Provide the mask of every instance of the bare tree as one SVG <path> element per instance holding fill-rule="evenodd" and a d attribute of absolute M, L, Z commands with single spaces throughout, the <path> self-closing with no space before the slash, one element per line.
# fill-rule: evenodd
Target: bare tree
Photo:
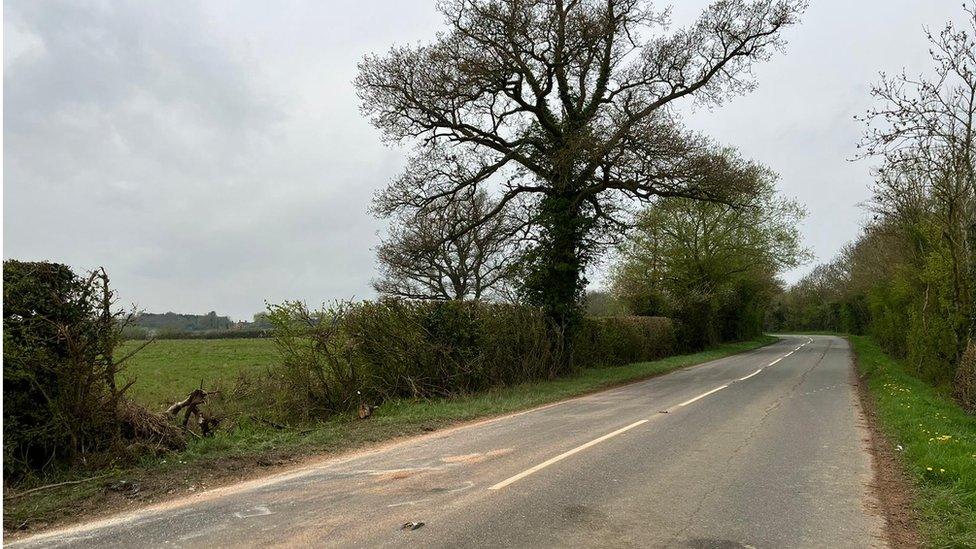
<path fill-rule="evenodd" d="M 752 166 L 680 127 L 669 105 L 690 95 L 709 105 L 719 104 L 726 96 L 751 90 L 750 68 L 782 45 L 781 30 L 797 22 L 805 0 L 719 0 L 710 5 L 692 26 L 667 33 L 668 11 L 655 12 L 647 0 L 445 0 L 438 4 L 448 28 L 427 45 L 394 47 L 384 55 L 368 55 L 360 64 L 356 80 L 363 111 L 390 141 L 413 144 L 415 150 L 404 173 L 376 198 L 376 208 L 382 212 L 443 207 L 459 193 L 476 187 L 499 191 L 491 209 L 455 230 L 459 234 L 472 230 L 522 200 L 536 232 L 526 292 L 559 326 L 568 327 L 578 316 L 578 299 L 585 284 L 582 273 L 593 253 L 588 239 L 625 221 L 626 200 L 648 200 L 662 195 L 725 201 L 748 188 Z"/>
<path fill-rule="evenodd" d="M 498 292 L 514 275 L 514 267 L 519 258 L 515 235 L 521 225 L 507 215 L 498 215 L 470 230 L 460 234 L 455 233 L 456 228 L 474 219 L 483 217 L 491 206 L 486 191 L 479 190 L 475 192 L 465 192 L 443 208 L 413 210 L 400 214 L 394 220 L 388 235 L 376 251 L 381 270 L 381 277 L 373 282 L 374 288 L 382 294 L 413 299 L 460 300 L 471 298 L 481 299 Z"/>

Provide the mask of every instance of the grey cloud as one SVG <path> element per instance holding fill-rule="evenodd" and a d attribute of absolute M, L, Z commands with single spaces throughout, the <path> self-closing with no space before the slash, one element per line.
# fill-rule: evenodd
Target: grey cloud
<path fill-rule="evenodd" d="M 295 2 L 190 2 L 14 0 L 4 4 L 4 257 L 60 260 L 81 269 L 105 264 L 125 300 L 154 311 L 204 312 L 213 309 L 241 318 L 261 309 L 265 299 L 303 298 L 312 301 L 372 295 L 373 251 L 381 224 L 365 213 L 372 193 L 387 183 L 402 166 L 404 151 L 386 148 L 360 114 L 351 82 L 362 54 L 430 38 L 441 26 L 431 0 Z M 688 125 L 741 148 L 747 156 L 768 163 L 782 174 L 781 189 L 808 204 L 811 214 L 804 228 L 810 246 L 824 260 L 855 234 L 863 214 L 855 205 L 866 197 L 870 163 L 848 163 L 860 130 L 850 117 L 868 105 L 867 87 L 881 69 L 924 68 L 923 23 L 936 27 L 959 12 L 958 1 L 816 0 L 802 25 L 791 31 L 788 51 L 755 71 L 760 88 L 713 111 L 686 111 Z M 690 20 L 706 2 L 675 2 L 675 24 Z"/>

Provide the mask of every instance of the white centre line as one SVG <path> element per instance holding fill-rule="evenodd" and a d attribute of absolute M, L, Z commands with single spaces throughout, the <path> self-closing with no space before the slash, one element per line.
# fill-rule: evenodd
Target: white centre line
<path fill-rule="evenodd" d="M 696 401 L 714 393 L 718 391 L 728 387 L 728 385 L 725 385 L 718 387 L 684 402 L 678 405 L 679 407 L 683 407 L 688 405 Z"/>
<path fill-rule="evenodd" d="M 552 458 L 490 487 L 489 490 L 498 490 L 511 484 L 546 467 L 594 445 L 625 432 L 649 421 L 645 419 L 638 421 L 579 446 Z"/>
<path fill-rule="evenodd" d="M 567 451 L 498 483 L 490 487 L 489 490 L 499 490 L 538 471 L 599 443 L 632 429 L 649 421 L 648 419 L 638 421 Z M 723 385 L 681 403 L 677 407 L 684 407 L 716 392 L 728 387 L 728 385 Z M 803 346 L 803 344 L 789 353 L 771 362 L 769 366 L 774 365 Z M 750 374 L 738 379 L 744 381 L 760 373 L 763 369 L 761 368 Z"/>
<path fill-rule="evenodd" d="M 758 374 L 762 371 L 762 367 L 758 369 L 754 372 L 753 373 L 746 376 L 738 379 L 739 381 L 743 381 L 748 379 Z"/>

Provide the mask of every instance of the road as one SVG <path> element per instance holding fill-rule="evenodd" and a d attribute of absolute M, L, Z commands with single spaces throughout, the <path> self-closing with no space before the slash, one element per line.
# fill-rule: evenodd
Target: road
<path fill-rule="evenodd" d="M 186 501 L 163 504 L 77 527 L 45 533 L 16 542 L 14 547 L 247 547 L 256 546 L 567 547 L 883 547 L 883 520 L 871 510 L 871 459 L 863 441 L 866 437 L 851 378 L 850 350 L 844 339 L 826 336 L 784 336 L 777 344 L 648 380 L 516 414 L 430 434 L 266 478 L 194 495 Z M 407 522 L 424 522 L 415 530 L 401 528 Z"/>

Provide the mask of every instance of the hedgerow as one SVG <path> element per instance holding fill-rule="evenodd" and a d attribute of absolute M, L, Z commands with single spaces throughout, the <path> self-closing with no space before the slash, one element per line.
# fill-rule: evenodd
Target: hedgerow
<path fill-rule="evenodd" d="M 277 395 L 270 404 L 282 415 L 297 415 L 303 419 L 396 398 L 430 398 L 460 395 L 528 381 L 553 378 L 583 368 L 610 366 L 660 358 L 673 354 L 675 345 L 674 327 L 669 319 L 656 317 L 585 318 L 568 346 L 558 330 L 552 330 L 540 308 L 473 301 L 415 301 L 386 299 L 354 303 L 340 303 L 313 311 L 302 302 L 288 302 L 270 307 L 275 341 L 283 356 L 278 366 L 268 375 Z"/>

